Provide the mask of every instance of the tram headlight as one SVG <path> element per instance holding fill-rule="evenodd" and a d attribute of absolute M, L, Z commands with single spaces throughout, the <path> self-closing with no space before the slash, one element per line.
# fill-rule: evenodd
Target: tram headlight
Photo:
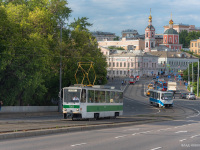
<path fill-rule="evenodd" d="M 79 111 L 78 107 L 76 110 Z"/>

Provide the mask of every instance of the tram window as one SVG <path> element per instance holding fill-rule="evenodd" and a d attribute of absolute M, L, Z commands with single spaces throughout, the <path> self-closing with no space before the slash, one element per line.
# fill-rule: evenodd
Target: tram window
<path fill-rule="evenodd" d="M 106 91 L 106 96 L 105 94 L 106 99 L 106 103 L 110 103 L 110 91 Z"/>
<path fill-rule="evenodd" d="M 153 98 L 153 93 L 155 92 L 150 92 L 150 97 Z"/>
<path fill-rule="evenodd" d="M 100 94 L 101 91 L 95 91 L 95 103 L 99 103 L 100 101 L 100 96 L 101 92 Z"/>
<path fill-rule="evenodd" d="M 101 103 L 105 103 L 105 91 L 98 91 L 100 92 L 99 99 L 100 104 Z"/>
<path fill-rule="evenodd" d="M 123 103 L 123 93 L 121 92 L 119 92 L 119 103 Z"/>
<path fill-rule="evenodd" d="M 160 99 L 160 93 L 158 93 L 158 99 Z"/>
<path fill-rule="evenodd" d="M 115 103 L 115 92 L 112 92 L 111 90 L 110 95 L 111 95 L 110 98 L 110 103 Z"/>
<path fill-rule="evenodd" d="M 117 92 L 115 92 L 115 102 L 118 103 L 119 103 L 119 93 Z"/>
<path fill-rule="evenodd" d="M 81 103 L 85 103 L 86 101 L 86 90 L 84 89 L 82 90 L 81 99 Z"/>
<path fill-rule="evenodd" d="M 93 103 L 94 101 L 94 91 L 92 90 L 88 90 L 88 103 Z"/>

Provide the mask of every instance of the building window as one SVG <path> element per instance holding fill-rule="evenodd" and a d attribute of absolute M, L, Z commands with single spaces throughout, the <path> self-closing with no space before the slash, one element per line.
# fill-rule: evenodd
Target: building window
<path fill-rule="evenodd" d="M 166 42 L 166 36 L 165 38 L 165 44 Z"/>
<path fill-rule="evenodd" d="M 115 63 L 113 61 L 113 67 L 115 67 Z"/>
<path fill-rule="evenodd" d="M 148 47 L 148 42 L 146 42 L 146 47 Z"/>
<path fill-rule="evenodd" d="M 193 44 L 192 42 L 192 46 L 193 48 Z"/>
<path fill-rule="evenodd" d="M 109 62 L 109 67 L 111 67 L 111 62 Z"/>
<path fill-rule="evenodd" d="M 117 62 L 116 66 L 117 64 L 117 67 L 119 67 L 119 63 Z"/>
<path fill-rule="evenodd" d="M 200 48 L 200 41 L 198 44 L 198 48 Z"/>
<path fill-rule="evenodd" d="M 140 62 L 138 62 L 138 67 L 140 67 Z"/>
<path fill-rule="evenodd" d="M 195 43 L 195 47 L 197 47 L 197 43 Z"/>
<path fill-rule="evenodd" d="M 120 62 L 120 67 L 122 67 L 122 62 Z"/>
<path fill-rule="evenodd" d="M 152 31 L 152 37 L 154 37 L 154 33 Z"/>
<path fill-rule="evenodd" d="M 146 37 L 148 37 L 148 33 L 147 31 Z"/>
<path fill-rule="evenodd" d="M 126 62 L 124 62 L 124 67 L 126 67 Z"/>
<path fill-rule="evenodd" d="M 131 67 L 133 67 L 133 61 L 131 64 Z"/>

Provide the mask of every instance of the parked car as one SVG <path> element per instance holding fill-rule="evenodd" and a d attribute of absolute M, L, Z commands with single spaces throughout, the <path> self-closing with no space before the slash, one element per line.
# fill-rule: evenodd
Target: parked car
<path fill-rule="evenodd" d="M 194 93 L 188 93 L 187 95 L 186 93 L 186 98 L 189 99 L 197 100 L 196 99 L 196 97 Z"/>
<path fill-rule="evenodd" d="M 186 99 L 186 97 L 187 93 L 181 93 L 179 97 L 181 99 Z"/>

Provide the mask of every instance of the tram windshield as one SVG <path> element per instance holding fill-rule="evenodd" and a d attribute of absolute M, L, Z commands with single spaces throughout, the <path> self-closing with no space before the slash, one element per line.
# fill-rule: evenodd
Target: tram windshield
<path fill-rule="evenodd" d="M 163 93 L 161 98 L 164 100 L 172 100 L 173 96 L 172 93 Z"/>
<path fill-rule="evenodd" d="M 67 103 L 71 102 L 75 103 L 79 103 L 80 99 L 80 91 L 82 90 L 78 89 L 64 89 L 64 102 L 68 102 Z"/>

